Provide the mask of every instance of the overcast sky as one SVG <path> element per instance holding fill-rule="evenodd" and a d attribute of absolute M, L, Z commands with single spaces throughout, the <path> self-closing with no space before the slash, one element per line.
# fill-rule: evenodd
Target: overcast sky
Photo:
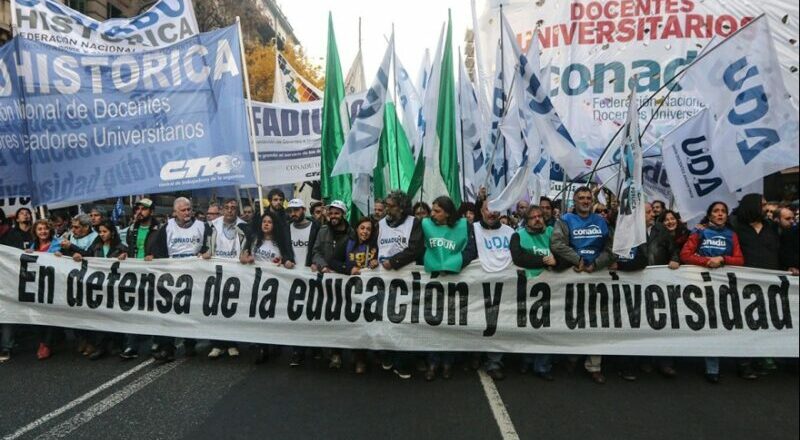
<path fill-rule="evenodd" d="M 471 11 L 470 0 L 407 0 L 393 1 L 371 0 L 340 0 L 336 1 L 310 0 L 285 0 L 279 3 L 307 54 L 314 63 L 320 64 L 324 68 L 324 59 L 326 52 L 328 11 L 333 12 L 334 26 L 343 74 L 346 74 L 358 50 L 358 18 L 362 16 L 362 48 L 367 86 L 372 82 L 387 45 L 384 36 L 389 37 L 393 22 L 395 26 L 397 56 L 415 80 L 424 52 L 427 47 L 433 56 L 442 25 L 447 19 L 448 8 L 452 10 L 454 52 L 460 45 L 463 51 L 465 30 L 471 27 Z M 477 0 L 478 15 L 482 12 L 486 0 Z"/>

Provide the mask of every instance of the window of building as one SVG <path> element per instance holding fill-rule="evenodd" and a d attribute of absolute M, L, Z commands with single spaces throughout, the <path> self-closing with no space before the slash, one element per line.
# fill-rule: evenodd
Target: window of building
<path fill-rule="evenodd" d="M 87 0 L 68 0 L 65 2 L 67 6 L 79 12 L 84 13 L 86 12 L 86 6 Z"/>
<path fill-rule="evenodd" d="M 106 17 L 107 19 L 118 18 L 124 18 L 125 16 L 122 10 L 114 5 L 108 2 L 107 7 L 107 12 Z"/>

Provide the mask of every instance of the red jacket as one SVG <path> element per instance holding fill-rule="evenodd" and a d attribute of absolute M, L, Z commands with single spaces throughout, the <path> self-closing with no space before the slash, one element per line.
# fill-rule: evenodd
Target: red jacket
<path fill-rule="evenodd" d="M 700 266 L 707 266 L 708 261 L 714 257 L 709 257 L 698 255 L 697 251 L 700 241 L 700 236 L 697 232 L 693 232 L 687 240 L 680 253 L 680 258 L 682 263 Z M 734 232 L 732 236 L 733 245 L 732 255 L 723 256 L 725 265 L 744 266 L 744 257 L 739 242 L 738 235 Z"/>

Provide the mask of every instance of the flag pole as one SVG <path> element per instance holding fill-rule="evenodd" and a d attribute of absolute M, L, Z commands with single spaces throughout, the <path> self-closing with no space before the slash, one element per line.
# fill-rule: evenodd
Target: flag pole
<path fill-rule="evenodd" d="M 394 24 L 392 22 L 392 60 L 394 83 L 393 94 L 394 92 L 395 115 L 397 115 L 398 92 L 399 88 L 397 73 L 396 48 L 396 40 Z M 400 176 L 399 153 L 398 127 L 396 123 L 397 117 L 392 119 L 391 123 L 394 128 L 394 139 L 395 147 L 394 145 L 395 155 L 396 182 L 397 186 L 393 189 L 400 189 Z M 392 183 L 390 178 L 390 184 Z"/>
<path fill-rule="evenodd" d="M 503 108 L 503 113 L 505 113 L 506 104 L 505 83 L 505 72 L 504 36 L 503 6 L 501 2 L 500 7 L 500 41 L 501 63 L 502 98 Z M 508 179 L 507 175 L 508 169 L 508 164 L 506 144 L 503 142 L 503 160 L 504 184 L 508 185 Z M 501 131 L 498 126 L 498 139 L 502 136 Z"/>
<path fill-rule="evenodd" d="M 462 92 L 461 94 L 463 77 L 462 76 L 462 58 L 461 49 L 459 45 L 458 50 L 459 55 L 458 78 L 458 98 L 459 118 L 459 124 L 461 143 L 461 167 L 460 171 L 462 183 L 462 191 L 467 195 L 466 187 L 465 176 L 466 162 L 465 164 L 463 119 L 463 115 Z"/>
<path fill-rule="evenodd" d="M 263 191 L 261 183 L 260 168 L 260 164 L 259 157 L 255 141 L 255 133 L 253 121 L 252 104 L 247 66 L 245 56 L 243 36 L 240 17 L 236 16 L 236 21 L 239 39 L 241 61 L 243 73 L 243 79 L 247 100 L 246 107 L 247 113 L 248 133 L 251 149 L 254 156 L 255 170 L 255 176 L 256 180 L 260 213 L 262 216 L 264 212 L 263 201 Z"/>

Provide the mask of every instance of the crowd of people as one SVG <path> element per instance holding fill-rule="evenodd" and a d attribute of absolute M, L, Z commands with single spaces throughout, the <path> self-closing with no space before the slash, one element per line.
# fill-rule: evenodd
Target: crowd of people
<path fill-rule="evenodd" d="M 56 215 L 34 221 L 29 209 L 19 208 L 10 224 L 0 217 L 0 243 L 30 252 L 50 253 L 79 261 L 85 257 L 151 260 L 167 258 L 227 258 L 244 264 L 278 265 L 290 270 L 301 265 L 318 272 L 357 275 L 370 269 L 396 270 L 411 264 L 421 264 L 428 273 L 458 273 L 476 258 L 483 271 L 496 272 L 513 265 L 524 269 L 530 279 L 546 271 L 562 272 L 639 271 L 650 265 L 665 265 L 673 269 L 690 264 L 714 269 L 727 265 L 779 270 L 799 275 L 797 214 L 788 206 L 769 206 L 760 194 L 746 194 L 734 211 L 723 202 L 712 203 L 700 224 L 687 225 L 660 200 L 646 204 L 647 241 L 623 257 L 611 253 L 617 207 L 612 197 L 608 207 L 598 202 L 598 191 L 582 186 L 574 191 L 573 208 L 562 213 L 547 196 L 532 204 L 521 200 L 512 214 L 491 211 L 483 193 L 476 203 L 462 203 L 459 209 L 447 195 L 436 198 L 431 204 L 415 203 L 403 192 L 393 191 L 383 200 L 376 200 L 368 216 L 348 221 L 348 207 L 340 201 L 307 205 L 300 199 L 286 200 L 281 190 L 270 190 L 264 213 L 260 215 L 250 206 L 240 207 L 236 198 L 208 206 L 205 212 L 194 213 L 191 200 L 181 197 L 174 200 L 172 216 L 162 221 L 155 216 L 153 202 L 145 197 L 135 203 L 132 223 L 124 229 L 117 228 L 98 207 L 68 220 Z M 472 368 L 483 368 L 495 381 L 505 378 L 504 353 L 425 353 L 352 351 L 353 367 L 357 374 L 366 373 L 370 359 L 406 380 L 416 369 L 428 380 L 451 377 L 456 360 Z M 135 359 L 148 336 L 73 330 L 80 353 L 94 361 L 116 351 L 122 359 Z M 677 376 L 673 358 L 624 357 L 620 361 L 619 375 L 626 380 L 636 380 L 638 371 L 656 370 L 665 377 Z M 289 347 L 291 367 L 301 366 L 309 354 L 326 360 L 331 369 L 344 368 L 343 350 Z M 523 355 L 520 372 L 531 371 L 541 379 L 552 380 L 553 356 L 546 354 Z M 774 359 L 737 359 L 738 375 L 747 380 L 778 369 Z M 158 362 L 174 361 L 177 347 L 175 337 L 153 336 L 151 354 Z M 42 361 L 51 357 L 57 328 L 38 325 L 36 357 Z M 240 357 L 237 341 L 210 341 L 207 358 Z M 17 325 L 1 324 L 0 363 L 11 359 Z M 594 383 L 605 384 L 602 355 L 586 355 L 582 366 Z M 719 358 L 705 358 L 705 378 L 713 384 L 720 380 Z M 278 347 L 256 345 L 256 363 L 265 362 Z M 196 340 L 184 339 L 184 355 L 196 356 Z M 567 370 L 575 369 L 580 356 L 564 356 Z"/>

